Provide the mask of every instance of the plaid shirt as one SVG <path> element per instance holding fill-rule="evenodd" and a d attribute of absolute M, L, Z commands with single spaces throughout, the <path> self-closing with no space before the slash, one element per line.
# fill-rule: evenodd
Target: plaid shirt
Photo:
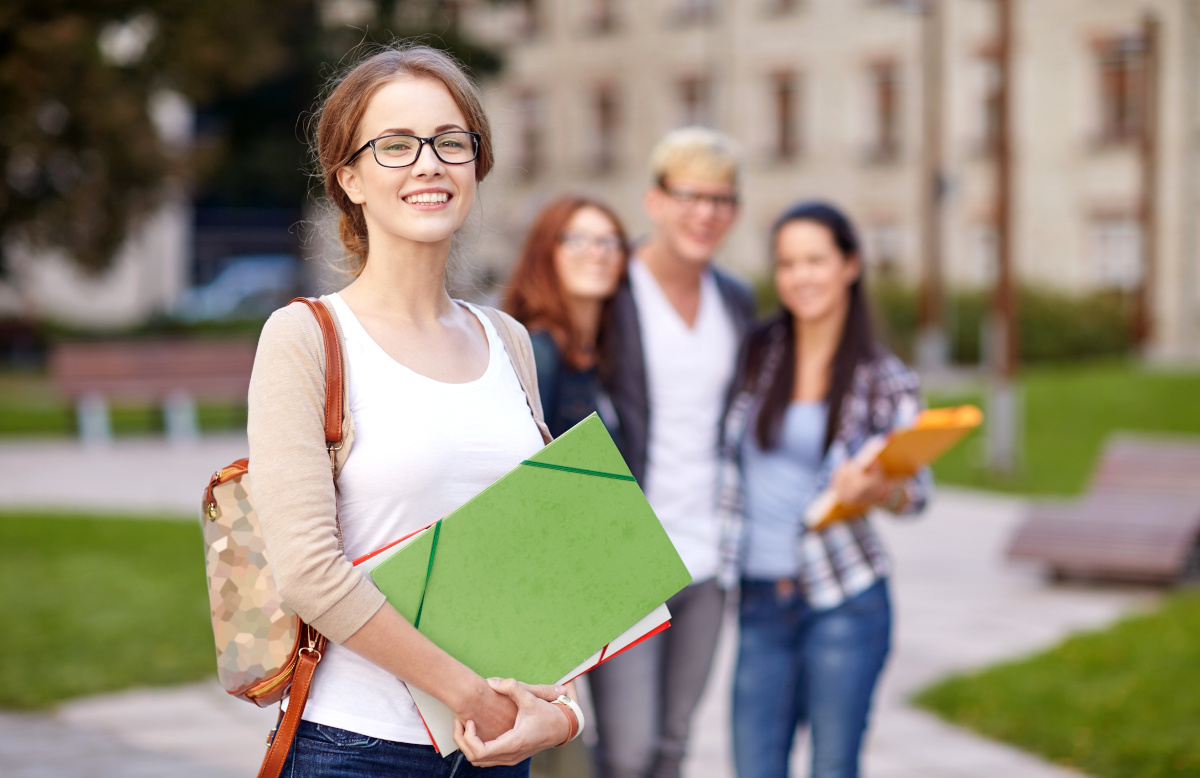
<path fill-rule="evenodd" d="M 841 409 L 836 435 L 821 464 L 816 483 L 819 491 L 827 487 L 836 468 L 873 436 L 911 423 L 922 408 L 917 376 L 891 353 L 881 352 L 872 361 L 859 363 Z M 816 531 L 810 530 L 800 520 L 797 546 L 800 585 L 811 607 L 825 611 L 864 591 L 890 572 L 890 562 L 866 515 Z M 733 588 L 740 579 L 745 549 L 745 526 L 740 457 L 741 443 L 753 424 L 753 416 L 782 361 L 786 346 L 782 324 L 770 332 L 761 370 L 733 400 L 724 420 L 718 504 L 722 525 L 719 581 L 727 588 Z M 912 515 L 923 511 L 933 485 L 927 468 L 906 483 L 907 499 L 901 514 Z"/>

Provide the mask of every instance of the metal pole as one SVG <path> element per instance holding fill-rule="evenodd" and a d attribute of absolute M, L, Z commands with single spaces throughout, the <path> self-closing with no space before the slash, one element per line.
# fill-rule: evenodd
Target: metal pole
<path fill-rule="evenodd" d="M 922 26 L 924 113 L 923 117 L 924 131 L 922 185 L 922 269 L 919 304 L 919 327 L 916 351 L 918 366 L 924 371 L 935 371 L 945 368 L 948 360 L 948 346 L 944 326 L 944 290 L 942 253 L 943 223 L 943 93 L 944 89 L 943 68 L 944 3 L 940 0 L 926 0 L 923 6 Z"/>
<path fill-rule="evenodd" d="M 992 313 L 990 317 L 987 348 L 991 370 L 988 404 L 988 463 L 992 470 L 1010 475 L 1017 470 L 1019 462 L 1021 415 L 1016 385 L 1018 336 L 1013 271 L 1013 126 L 1012 97 L 1014 76 L 1013 69 L 1013 17 L 1015 0 L 995 0 L 998 17 L 997 54 L 1000 76 L 998 90 L 998 119 L 1000 125 L 996 149 L 996 173 L 997 263 Z"/>
<path fill-rule="evenodd" d="M 1148 12 L 1143 19 L 1143 111 L 1140 142 L 1141 182 L 1142 269 L 1136 296 L 1133 332 L 1135 343 L 1143 350 L 1148 348 L 1155 334 L 1155 287 L 1157 280 L 1158 175 L 1159 75 L 1159 54 L 1160 24 L 1152 12 Z"/>

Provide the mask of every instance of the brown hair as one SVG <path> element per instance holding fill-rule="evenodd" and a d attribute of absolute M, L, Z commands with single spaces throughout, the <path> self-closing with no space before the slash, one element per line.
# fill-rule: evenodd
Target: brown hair
<path fill-rule="evenodd" d="M 575 369 L 585 369 L 595 363 L 591 345 L 583 343 L 569 311 L 569 302 L 554 264 L 554 255 L 566 226 L 577 212 L 584 208 L 594 208 L 609 217 L 622 244 L 622 276 L 627 266 L 629 254 L 625 231 L 617 215 L 607 205 L 586 196 L 567 195 L 554 200 L 541 211 L 535 219 L 509 283 L 509 291 L 503 307 L 505 311 L 532 330 L 543 330 L 549 333 L 562 352 L 567 363 Z M 600 332 L 602 338 L 611 305 L 611 297 L 603 306 Z"/>
<path fill-rule="evenodd" d="M 341 76 L 332 80 L 326 97 L 314 116 L 316 127 L 314 153 L 326 196 L 340 210 L 339 237 L 349 257 L 349 272 L 356 276 L 362 272 L 368 254 L 368 233 L 361 206 L 352 202 L 337 181 L 337 172 L 356 149 L 357 132 L 370 101 L 378 90 L 394 79 L 403 76 L 434 79 L 444 84 L 467 122 L 467 129 L 480 133 L 480 149 L 475 163 L 476 181 L 482 181 L 493 166 L 494 159 L 490 124 L 484 111 L 479 90 L 456 61 L 445 52 L 420 44 L 390 46 L 360 61 Z"/>

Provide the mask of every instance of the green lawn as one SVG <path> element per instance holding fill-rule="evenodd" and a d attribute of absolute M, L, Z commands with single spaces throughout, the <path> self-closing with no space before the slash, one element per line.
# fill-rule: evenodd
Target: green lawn
<path fill-rule="evenodd" d="M 1200 776 L 1200 677 L 1200 591 L 1173 595 L 1157 613 L 1129 618 L 1103 631 L 1073 637 L 1051 650 L 1028 659 L 996 666 L 976 674 L 952 678 L 936 684 L 917 695 L 917 704 L 983 734 L 1043 755 L 1046 759 L 1104 778 L 1153 778 Z"/>
<path fill-rule="evenodd" d="M 196 522 L 8 513 L 0 515 L 0 619 L 8 631 L 0 668 L 0 707 L 37 708 L 71 697 L 143 685 L 179 683 L 207 677 L 216 671 L 206 589 L 201 532 Z"/>
<path fill-rule="evenodd" d="M 1000 478 L 983 469 L 982 435 L 977 432 L 946 455 L 934 468 L 937 479 L 944 483 L 1032 494 L 1077 494 L 1083 489 L 1103 446 L 1105 436 L 1115 430 L 1200 434 L 1200 371 L 1156 372 L 1122 363 L 1107 362 L 1055 367 L 1030 368 L 1021 377 L 1025 417 L 1025 452 L 1022 470 L 1013 478 Z M 944 396 L 930 395 L 930 405 L 948 405 L 969 402 L 983 405 L 980 395 Z"/>

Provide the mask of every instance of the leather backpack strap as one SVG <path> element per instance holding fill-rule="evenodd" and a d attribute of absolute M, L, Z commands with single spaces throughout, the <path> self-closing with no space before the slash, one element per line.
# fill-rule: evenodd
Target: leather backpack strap
<path fill-rule="evenodd" d="M 308 645 L 299 649 L 288 696 L 288 707 L 281 717 L 269 741 L 269 746 L 258 774 L 258 778 L 278 778 L 290 752 L 307 700 L 316 668 L 327 645 L 327 639 L 310 626 L 302 625 L 308 632 Z M 319 299 L 298 297 L 290 301 L 304 303 L 313 313 L 321 329 L 325 358 L 325 408 L 324 431 L 332 468 L 343 440 L 343 421 L 344 367 L 336 326 L 328 307 Z"/>
<path fill-rule="evenodd" d="M 490 307 L 479 306 L 493 324 L 512 363 L 519 382 L 526 395 L 527 402 L 544 441 L 548 443 L 553 439 L 545 422 L 538 387 L 536 367 L 528 334 L 525 329 L 508 316 Z"/>
<path fill-rule="evenodd" d="M 298 297 L 293 299 L 292 303 L 299 302 L 309 307 L 319 324 L 322 334 L 326 365 L 325 418 L 325 434 L 326 442 L 332 452 L 340 448 L 342 440 L 343 412 L 344 372 L 336 325 L 328 308 L 321 300 L 314 298 Z"/>
<path fill-rule="evenodd" d="M 290 751 L 306 704 L 315 670 L 327 645 L 327 639 L 307 626 L 306 627 L 315 638 L 312 645 L 304 647 L 299 650 L 288 699 L 289 704 L 270 740 L 269 747 L 256 778 L 279 778 Z"/>

